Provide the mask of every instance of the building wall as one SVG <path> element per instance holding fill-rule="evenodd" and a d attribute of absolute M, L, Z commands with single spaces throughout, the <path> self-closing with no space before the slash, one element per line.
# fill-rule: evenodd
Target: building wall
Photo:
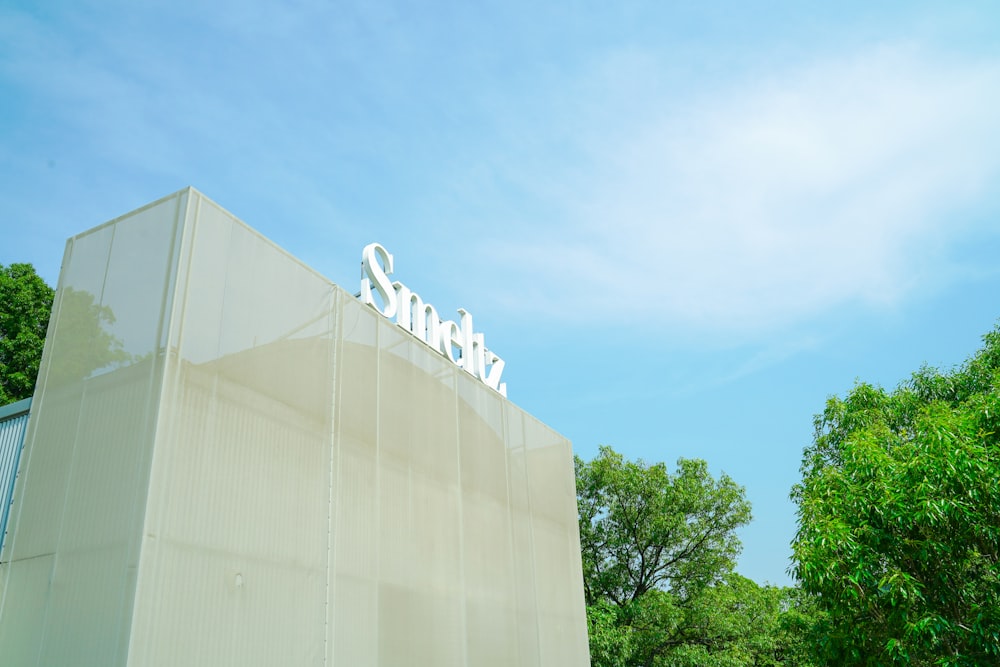
<path fill-rule="evenodd" d="M 4 586 L 0 609 L 0 653 L 24 665 L 586 665 L 588 660 L 571 449 L 569 442 L 190 188 L 69 241 L 25 454 L 24 483 L 18 485 L 9 561 L 0 565 Z M 130 358 L 102 369 L 78 360 L 99 357 L 93 333 L 67 303 L 81 291 L 115 314 L 101 324 Z"/>

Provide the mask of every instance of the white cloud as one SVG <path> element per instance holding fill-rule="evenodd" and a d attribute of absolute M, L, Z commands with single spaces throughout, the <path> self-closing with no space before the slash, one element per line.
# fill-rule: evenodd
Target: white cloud
<path fill-rule="evenodd" d="M 951 62 L 909 47 L 882 46 L 852 57 L 796 66 L 767 78 L 752 80 L 683 104 L 658 89 L 628 101 L 643 119 L 630 126 L 591 127 L 586 134 L 589 153 L 604 163 L 597 176 L 579 183 L 573 201 L 564 202 L 573 221 L 552 233 L 501 243 L 501 260 L 516 267 L 535 287 L 515 283 L 516 298 L 559 316 L 582 315 L 694 327 L 701 330 L 750 333 L 770 330 L 852 302 L 878 307 L 897 305 L 927 280 L 947 278 L 949 244 L 974 230 L 958 216 L 959 209 L 976 203 L 1000 164 L 1000 64 Z"/>
<path fill-rule="evenodd" d="M 64 202 L 96 191 L 95 180 L 114 190 L 140 178 L 154 197 L 191 182 L 261 227 L 278 217 L 317 246 L 390 236 L 397 253 L 423 242 L 423 263 L 443 267 L 442 284 L 462 284 L 461 302 L 485 314 L 487 285 L 496 284 L 494 298 L 562 320 L 653 324 L 703 332 L 758 332 L 797 322 L 844 304 L 896 305 L 930 281 L 956 276 L 951 246 L 974 230 L 957 211 L 983 201 L 984 188 L 1000 165 L 1000 63 L 960 62 L 904 46 L 875 48 L 844 58 L 797 64 L 725 88 L 710 80 L 682 80 L 678 46 L 622 46 L 618 52 L 553 48 L 550 61 L 470 37 L 460 60 L 429 26 L 407 32 L 390 10 L 376 16 L 319 6 L 312 11 L 257 15 L 99 12 L 79 10 L 53 26 L 11 10 L 1 13 L 0 84 L 17 93 L 18 107 L 42 113 L 21 142 L 0 141 L 0 163 L 14 173 L 26 173 L 37 152 L 65 174 L 55 186 Z M 35 182 L 55 171 L 37 159 Z M 293 233 L 275 229 L 294 252 Z M 459 237 L 476 246 L 454 251 Z M 77 220 L 54 210 L 45 218 Z M 51 135 L 52 148 L 37 145 Z"/>

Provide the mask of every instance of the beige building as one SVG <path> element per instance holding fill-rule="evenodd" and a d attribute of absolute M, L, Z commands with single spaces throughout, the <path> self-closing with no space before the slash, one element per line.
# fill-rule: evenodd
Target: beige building
<path fill-rule="evenodd" d="M 265 239 L 191 188 L 68 240 L 12 506 L 9 536 L 0 555 L 0 662 L 14 666 L 295 666 L 569 666 L 589 664 L 570 443 L 413 336 Z"/>

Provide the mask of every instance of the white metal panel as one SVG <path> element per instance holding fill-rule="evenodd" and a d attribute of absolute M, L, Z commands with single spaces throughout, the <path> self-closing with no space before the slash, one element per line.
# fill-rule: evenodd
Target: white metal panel
<path fill-rule="evenodd" d="M 174 249 L 186 193 L 176 194 L 68 241 L 45 345 L 21 467 L 23 476 L 16 487 L 6 561 L 0 568 L 5 586 L 0 604 L 0 652 L 5 663 L 20 665 L 124 665 L 131 623 L 136 571 L 162 371 L 162 329 L 169 304 L 171 267 L 176 263 Z"/>
<path fill-rule="evenodd" d="M 57 312 L 35 434 L 29 434 L 28 463 L 17 531 L 0 611 L 0 654 L 24 665 L 372 665 L 574 666 L 588 663 L 570 443 L 423 343 L 305 266 L 192 189 L 75 239 L 69 243 L 63 281 L 116 310 L 107 330 L 134 356 L 121 368 L 90 370 L 73 365 L 83 340 L 67 312 Z"/>

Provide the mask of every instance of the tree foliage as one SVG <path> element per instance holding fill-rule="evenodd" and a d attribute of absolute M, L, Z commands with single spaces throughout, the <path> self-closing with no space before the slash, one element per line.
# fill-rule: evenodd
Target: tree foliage
<path fill-rule="evenodd" d="M 15 263 L 8 266 L 0 265 L 0 406 L 32 395 L 36 381 L 52 304 L 54 292 L 35 271 L 31 264 Z"/>
<path fill-rule="evenodd" d="M 779 667 L 788 666 L 805 667 L 812 664 L 810 660 L 814 613 L 812 601 L 803 598 L 797 589 L 760 585 L 735 573 L 730 573 L 720 582 L 707 588 L 684 609 L 684 627 L 681 641 L 667 663 L 676 667 Z"/>
<path fill-rule="evenodd" d="M 577 490 L 586 597 L 589 605 L 604 598 L 620 606 L 636 600 L 650 590 L 668 590 L 685 598 L 704 585 L 717 580 L 731 569 L 741 546 L 734 530 L 750 521 L 750 508 L 742 488 L 724 474 L 717 480 L 712 479 L 703 460 L 679 459 L 676 474 L 670 474 L 663 463 L 646 466 L 642 461 L 628 462 L 608 447 L 602 447 L 598 456 L 588 464 L 576 459 Z"/>
<path fill-rule="evenodd" d="M 925 366 L 892 392 L 861 382 L 843 399 L 831 398 L 816 419 L 814 443 L 805 450 L 801 482 L 791 494 L 798 506 L 798 531 L 793 544 L 795 577 L 828 613 L 821 649 L 829 665 L 971 665 L 1000 664 L 1000 436 L 1000 329 L 984 337 L 985 346 L 962 366 L 945 373 Z"/>
<path fill-rule="evenodd" d="M 806 629 L 811 627 L 811 611 L 794 590 L 759 585 L 731 571 L 741 546 L 735 531 L 750 520 L 750 508 L 742 488 L 725 475 L 713 479 L 704 461 L 680 459 L 673 474 L 662 463 L 647 465 L 641 461 L 628 461 L 606 446 L 591 463 L 576 460 L 578 504 L 592 664 L 596 667 L 684 666 L 713 667 L 807 665 Z"/>

